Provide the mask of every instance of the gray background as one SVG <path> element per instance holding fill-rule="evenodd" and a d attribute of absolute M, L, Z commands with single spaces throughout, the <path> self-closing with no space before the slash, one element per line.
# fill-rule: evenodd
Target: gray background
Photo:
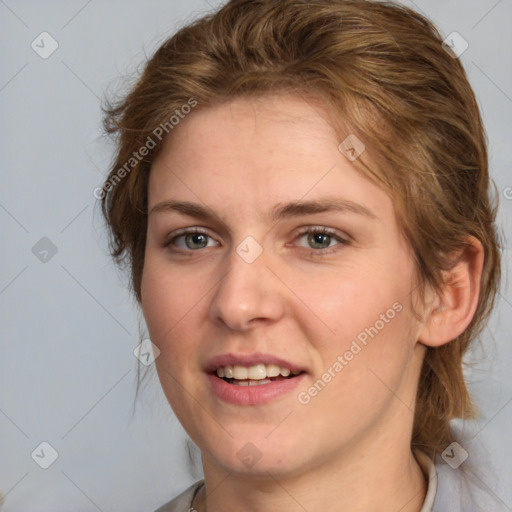
<path fill-rule="evenodd" d="M 0 488 L 7 496 L 2 511 L 151 511 L 197 479 L 188 472 L 184 432 L 168 407 L 154 372 L 132 413 L 137 361 L 132 352 L 137 345 L 140 317 L 125 288 L 126 280 L 111 263 L 93 190 L 101 184 L 112 154 L 112 144 L 101 134 L 101 99 L 124 83 L 122 77 L 134 75 L 149 54 L 179 26 L 221 3 L 213 0 L 121 1 L 80 0 L 56 1 L 0 0 L 1 65 L 0 70 L 1 135 L 0 221 L 2 249 L 0 271 L 1 354 L 0 359 Z M 508 219 L 512 210 L 512 145 L 511 0 L 418 0 L 405 3 L 428 15 L 446 36 L 456 30 L 470 45 L 461 57 L 479 99 L 489 136 L 492 173 L 501 199 L 500 224 L 506 236 L 512 234 Z M 484 482 L 512 511 L 512 442 L 509 430 L 512 419 L 512 382 L 509 369 L 512 364 L 512 298 L 506 283 L 510 253 L 504 241 L 504 284 L 492 322 L 482 336 L 484 346 L 471 356 L 477 363 L 469 377 L 484 417 L 477 426 L 477 440 L 487 447 L 499 473 L 508 474 L 502 482 L 489 475 Z M 58 42 L 58 49 L 44 60 L 30 45 L 45 30 Z M 46 470 L 37 465 L 45 457 L 30 456 L 44 440 L 58 452 L 58 459 Z M 51 48 L 47 38 L 41 51 Z"/>

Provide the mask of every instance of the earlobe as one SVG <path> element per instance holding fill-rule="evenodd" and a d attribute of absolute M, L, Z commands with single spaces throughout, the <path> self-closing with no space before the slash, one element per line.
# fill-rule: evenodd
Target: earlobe
<path fill-rule="evenodd" d="M 472 320 L 478 305 L 480 290 L 480 284 L 484 261 L 484 250 L 480 241 L 473 237 L 469 237 L 466 241 L 467 245 L 457 256 L 457 262 L 450 271 L 445 272 L 444 283 L 442 289 L 436 296 L 429 309 L 425 313 L 424 320 L 417 341 L 427 346 L 436 347 L 448 343 L 464 332 Z"/>

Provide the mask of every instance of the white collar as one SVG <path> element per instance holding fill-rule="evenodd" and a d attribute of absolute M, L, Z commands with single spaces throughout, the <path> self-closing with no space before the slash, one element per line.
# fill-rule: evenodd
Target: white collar
<path fill-rule="evenodd" d="M 437 473 L 434 462 L 423 452 L 419 450 L 415 450 L 414 453 L 416 459 L 422 470 L 424 475 L 427 480 L 427 491 L 423 505 L 420 512 L 432 512 L 437 492 L 438 482 Z"/>

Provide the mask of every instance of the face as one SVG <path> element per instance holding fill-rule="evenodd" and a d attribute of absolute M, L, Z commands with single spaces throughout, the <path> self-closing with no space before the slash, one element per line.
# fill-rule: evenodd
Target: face
<path fill-rule="evenodd" d="M 338 147 L 340 142 L 322 109 L 293 96 L 271 96 L 258 99 L 237 99 L 223 105 L 193 112 L 177 126 L 150 170 L 148 198 L 149 216 L 141 295 L 143 310 L 151 339 L 161 352 L 155 363 L 163 389 L 178 419 L 203 452 L 203 461 L 233 472 L 291 474 L 334 461 L 351 450 L 393 438 L 409 447 L 415 391 L 421 362 L 416 341 L 419 326 L 409 307 L 416 273 L 411 252 L 399 229 L 390 197 L 355 169 Z"/>

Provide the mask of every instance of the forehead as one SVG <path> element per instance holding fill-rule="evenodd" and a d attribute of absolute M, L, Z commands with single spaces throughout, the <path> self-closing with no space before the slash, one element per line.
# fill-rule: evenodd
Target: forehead
<path fill-rule="evenodd" d="M 250 98 L 236 98 L 221 104 L 194 110 L 172 131 L 165 141 L 163 150 L 159 156 L 174 153 L 197 160 L 202 158 L 217 160 L 235 158 L 242 160 L 251 160 L 251 167 L 255 167 L 259 159 L 271 159 L 277 163 L 283 158 L 289 158 L 314 153 L 318 155 L 319 144 L 336 144 L 336 136 L 322 105 L 313 103 L 296 96 L 284 94 L 277 94 L 260 97 Z M 258 159 L 254 158 L 255 154 L 259 155 Z"/>
<path fill-rule="evenodd" d="M 241 209 L 269 207 L 283 201 L 341 195 L 346 199 L 370 204 L 374 208 L 389 209 L 390 201 L 386 194 L 354 167 L 339 147 L 341 141 L 329 120 L 329 116 L 321 104 L 290 95 L 276 95 L 256 98 L 241 98 L 193 112 L 179 123 L 167 139 L 162 150 L 153 163 L 150 175 L 149 202 L 150 209 L 158 202 L 167 199 L 170 194 L 181 199 L 223 206 L 232 205 Z"/>

